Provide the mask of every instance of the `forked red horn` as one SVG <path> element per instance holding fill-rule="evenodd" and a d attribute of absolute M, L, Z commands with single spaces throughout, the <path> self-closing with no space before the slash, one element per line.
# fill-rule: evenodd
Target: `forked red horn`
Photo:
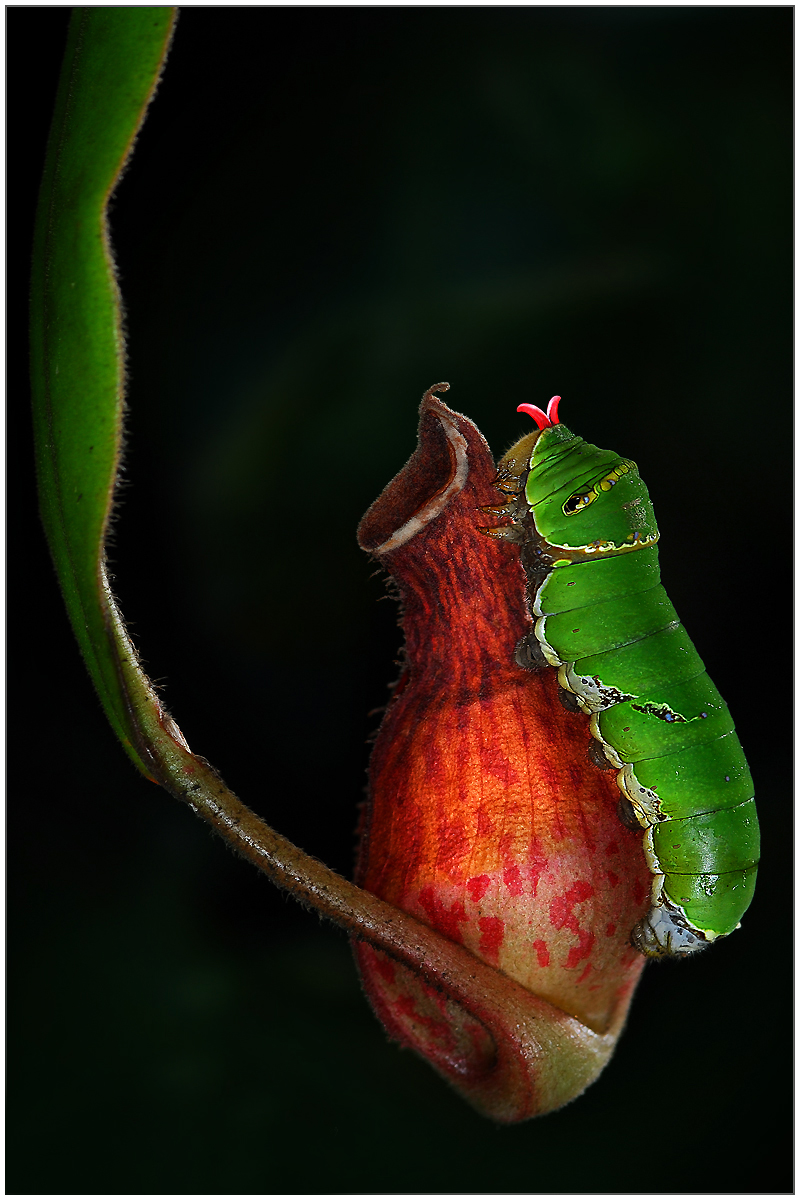
<path fill-rule="evenodd" d="M 517 411 L 526 413 L 535 421 L 541 431 L 551 426 L 559 423 L 558 416 L 558 405 L 561 397 L 557 395 L 551 398 L 548 405 L 547 412 L 534 405 L 525 403 L 518 406 Z"/>

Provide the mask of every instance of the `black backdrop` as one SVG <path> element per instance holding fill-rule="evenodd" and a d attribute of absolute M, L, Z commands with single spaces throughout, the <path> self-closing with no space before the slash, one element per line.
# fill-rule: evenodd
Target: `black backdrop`
<path fill-rule="evenodd" d="M 760 888 L 741 931 L 693 963 L 648 967 L 615 1060 L 592 1090 L 562 1112 L 518 1128 L 498 1129 L 471 1112 L 423 1063 L 389 1045 L 360 994 L 344 938 L 284 898 L 171 799 L 136 775 L 106 727 L 67 626 L 35 512 L 25 356 L 27 271 L 35 199 L 68 10 L 7 9 L 9 238 L 8 574 L 9 654 L 9 1192 L 532 1191 L 780 1191 L 790 1189 L 790 704 L 791 178 L 791 8 L 368 8 L 184 9 L 164 79 L 113 209 L 113 230 L 128 314 L 131 383 L 125 492 L 112 552 L 123 611 L 190 744 L 283 833 L 347 874 L 373 716 L 396 669 L 396 613 L 353 538 L 359 516 L 413 449 L 417 401 L 428 384 L 448 378 L 452 405 L 475 419 L 499 454 L 526 426 L 514 407 L 561 392 L 563 420 L 587 438 L 636 458 L 657 506 L 665 584 L 734 714 L 756 778 L 764 841 Z"/>

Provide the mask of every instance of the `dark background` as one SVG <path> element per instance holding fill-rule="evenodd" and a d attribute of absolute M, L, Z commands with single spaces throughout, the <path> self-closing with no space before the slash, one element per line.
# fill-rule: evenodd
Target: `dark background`
<path fill-rule="evenodd" d="M 128 317 L 130 377 L 126 481 L 113 551 L 117 592 L 147 664 L 188 739 L 270 823 L 339 870 L 349 874 L 374 708 L 384 703 L 399 644 L 395 610 L 354 540 L 357 519 L 414 448 L 418 398 L 440 378 L 453 384 L 447 401 L 476 420 L 498 455 L 530 425 L 513 410 L 561 392 L 563 421 L 586 438 L 636 458 L 657 507 L 665 584 L 734 715 L 756 779 L 764 843 L 759 889 L 741 931 L 695 961 L 648 967 L 615 1058 L 597 1085 L 561 1113 L 503 1130 L 474 1114 L 423 1062 L 389 1044 L 361 995 L 344 937 L 286 899 L 168 796 L 136 775 L 104 722 L 66 621 L 35 511 L 25 355 L 27 275 L 34 204 L 69 10 L 7 9 L 9 238 L 8 578 L 9 648 L 9 1083 L 9 1192 L 784 1191 L 790 1190 L 791 929 L 790 852 L 791 164 L 792 9 L 758 7 L 184 9 L 164 78 L 113 208 L 112 223 Z"/>

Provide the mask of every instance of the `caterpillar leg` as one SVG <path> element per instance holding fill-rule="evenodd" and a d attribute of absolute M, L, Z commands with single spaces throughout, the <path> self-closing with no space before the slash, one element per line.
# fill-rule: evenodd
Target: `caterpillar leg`
<path fill-rule="evenodd" d="M 662 895 L 662 902 L 652 906 L 646 916 L 636 924 L 631 934 L 631 945 L 646 957 L 685 957 L 705 948 L 709 943 L 703 935 L 692 929 L 677 907 Z"/>
<path fill-rule="evenodd" d="M 558 697 L 562 707 L 567 711 L 576 714 L 582 711 L 576 695 L 566 688 L 559 686 L 558 691 Z"/>
<path fill-rule="evenodd" d="M 587 756 L 590 763 L 602 770 L 618 770 L 617 764 L 609 760 L 604 751 L 602 744 L 595 738 L 591 737 L 588 744 L 587 751 Z"/>
<path fill-rule="evenodd" d="M 617 815 L 619 820 L 626 828 L 637 832 L 641 831 L 642 826 L 628 797 L 623 795 L 620 798 L 617 805 Z"/>
<path fill-rule="evenodd" d="M 543 653 L 533 630 L 529 634 L 525 635 L 518 643 L 515 649 L 515 662 L 522 668 L 529 671 L 538 671 L 550 666 Z"/>

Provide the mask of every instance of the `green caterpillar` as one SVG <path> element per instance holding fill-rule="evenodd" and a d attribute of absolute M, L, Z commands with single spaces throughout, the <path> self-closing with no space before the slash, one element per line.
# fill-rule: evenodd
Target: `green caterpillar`
<path fill-rule="evenodd" d="M 509 497 L 505 505 L 487 510 L 514 522 L 486 532 L 519 543 L 534 627 L 517 647 L 517 662 L 526 668 L 557 667 L 562 704 L 591 716 L 590 758 L 597 766 L 616 769 L 621 795 L 618 812 L 626 826 L 644 830 L 644 853 L 654 877 L 650 910 L 631 932 L 632 944 L 646 956 L 684 956 L 733 931 L 752 900 L 759 858 L 759 833 L 750 774 L 730 715 L 660 583 L 657 543 L 659 536 L 650 499 L 635 463 L 583 441 L 558 422 L 558 397 L 552 397 L 546 413 L 532 404 L 519 405 L 540 428 L 522 439 L 501 459 L 496 486 Z"/>

